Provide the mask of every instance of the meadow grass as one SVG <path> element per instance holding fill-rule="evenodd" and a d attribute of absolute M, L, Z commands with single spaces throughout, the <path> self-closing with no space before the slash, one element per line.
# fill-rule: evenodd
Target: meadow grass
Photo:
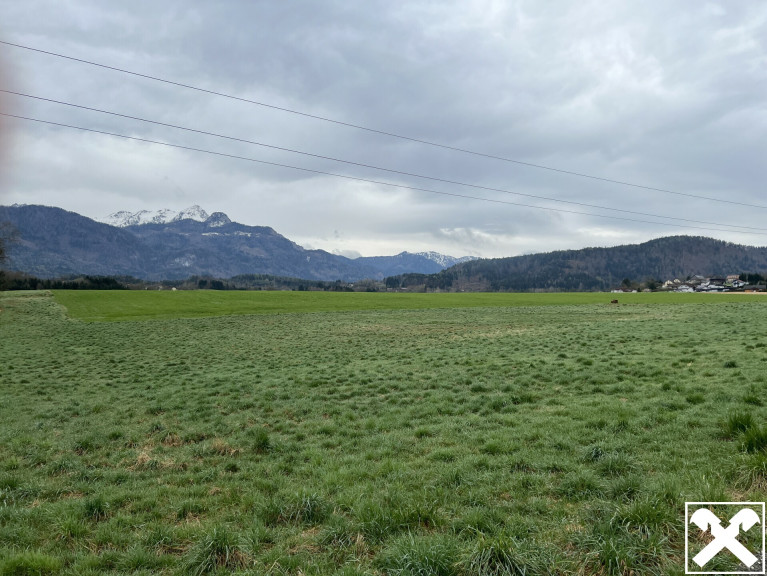
<path fill-rule="evenodd" d="M 684 574 L 684 501 L 766 500 L 767 463 L 764 403 L 767 383 L 767 300 L 741 295 L 618 295 L 621 305 L 609 305 L 611 295 L 471 295 L 160 292 L 1 293 L 0 311 L 0 574 L 482 574 Z M 736 570 L 733 558 L 722 558 L 716 569 Z"/>
<path fill-rule="evenodd" d="M 86 321 L 108 321 L 195 318 L 228 315 L 329 312 L 373 310 L 404 310 L 487 307 L 571 305 L 608 303 L 613 297 L 625 304 L 649 303 L 660 304 L 741 302 L 745 299 L 767 298 L 760 294 L 726 293 L 722 294 L 632 293 L 612 295 L 601 293 L 560 293 L 546 294 L 524 293 L 392 293 L 344 292 L 305 292 L 275 291 L 253 292 L 241 291 L 227 292 L 207 290 L 187 291 L 149 290 L 141 291 L 70 291 L 54 290 L 56 301 L 63 306 L 71 317 Z"/>

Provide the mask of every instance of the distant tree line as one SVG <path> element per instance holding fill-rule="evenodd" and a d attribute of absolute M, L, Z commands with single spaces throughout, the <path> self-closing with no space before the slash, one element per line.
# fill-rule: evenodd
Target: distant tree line
<path fill-rule="evenodd" d="M 172 289 L 189 290 L 273 290 L 353 292 L 375 292 L 381 290 L 398 290 L 414 292 L 453 291 L 500 291 L 525 292 L 601 291 L 618 287 L 627 290 L 660 289 L 662 282 L 650 277 L 642 281 L 634 281 L 627 277 L 614 285 L 610 281 L 583 273 L 572 273 L 549 277 L 539 271 L 505 276 L 503 272 L 490 268 L 470 274 L 459 268 L 451 268 L 435 274 L 409 273 L 386 278 L 383 282 L 372 280 L 364 280 L 352 283 L 337 280 L 332 282 L 255 274 L 236 276 L 228 279 L 194 276 L 184 280 L 147 281 L 128 276 L 73 276 L 51 279 L 44 279 L 18 272 L 0 271 L 0 291 L 57 289 L 72 290 L 142 290 Z M 755 273 L 740 273 L 740 279 L 748 284 L 764 286 L 767 282 L 767 275 Z"/>
<path fill-rule="evenodd" d="M 453 275 L 449 272 L 445 270 L 435 274 L 408 273 L 397 276 L 389 277 L 384 280 L 384 284 L 387 289 L 408 289 L 419 288 L 425 291 L 444 290 L 449 290 L 453 285 Z"/>
<path fill-rule="evenodd" d="M 15 290 L 39 290 L 54 289 L 77 290 L 125 290 L 129 287 L 113 277 L 105 276 L 86 276 L 52 279 L 42 279 L 20 273 L 0 271 L 0 290 L 4 291 Z"/>
<path fill-rule="evenodd" d="M 228 279 L 194 276 L 184 280 L 147 281 L 128 276 L 73 276 L 51 279 L 44 279 L 18 272 L 0 271 L 0 291 L 58 289 L 74 290 L 78 289 L 97 290 L 172 290 L 274 290 L 346 292 L 361 291 L 373 292 L 384 289 L 383 283 L 377 281 L 367 280 L 351 283 L 340 281 L 321 281 L 257 274 L 236 276 Z"/>
<path fill-rule="evenodd" d="M 184 281 L 177 283 L 178 288 L 183 289 L 239 290 L 282 290 L 305 291 L 376 291 L 380 288 L 380 284 L 372 281 L 363 281 L 355 283 L 344 282 L 340 280 L 330 281 L 311 280 L 260 274 L 250 274 L 246 275 L 238 275 L 225 280 L 208 277 L 200 277 L 194 276 Z"/>
<path fill-rule="evenodd" d="M 539 291 L 547 292 L 604 290 L 610 287 L 612 279 L 607 280 L 581 272 L 568 272 L 544 270 L 526 271 L 507 270 L 503 263 L 491 263 L 469 266 L 463 265 L 445 270 L 435 274 L 406 274 L 386 278 L 384 282 L 388 289 L 401 289 L 411 291 L 473 291 L 509 291 L 516 292 Z"/>
<path fill-rule="evenodd" d="M 763 284 L 767 283 L 767 275 L 764 275 L 752 273 L 741 273 L 739 277 L 741 281 L 747 282 L 749 284 L 755 285 L 759 284 Z"/>

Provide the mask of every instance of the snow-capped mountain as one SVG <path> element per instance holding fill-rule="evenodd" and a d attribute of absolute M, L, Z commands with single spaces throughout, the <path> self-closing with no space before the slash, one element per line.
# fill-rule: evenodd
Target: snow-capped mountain
<path fill-rule="evenodd" d="M 103 223 L 118 227 L 123 227 L 146 224 L 163 224 L 188 219 L 200 222 L 206 221 L 209 217 L 207 212 L 197 205 L 194 205 L 183 210 L 179 211 L 167 209 L 162 209 L 154 211 L 145 210 L 141 210 L 137 212 L 121 211 L 116 212 L 98 220 Z"/>
<path fill-rule="evenodd" d="M 458 258 L 434 252 L 411 253 L 406 251 L 393 256 L 359 257 L 355 261 L 377 269 L 383 276 L 391 276 L 407 273 L 433 274 L 459 263 L 477 258 L 470 256 Z"/>
<path fill-rule="evenodd" d="M 443 268 L 447 268 L 456 264 L 477 259 L 475 256 L 468 256 L 456 258 L 448 255 L 445 255 L 432 251 L 422 252 L 414 253 L 415 256 L 420 256 L 425 258 L 438 264 Z"/>
<path fill-rule="evenodd" d="M 219 212 L 215 212 L 210 215 L 197 204 L 180 211 L 165 209 L 153 211 L 141 210 L 137 212 L 121 211 L 114 213 L 98 221 L 103 223 L 122 228 L 152 224 L 171 224 L 187 220 L 205 223 L 207 228 L 220 228 L 225 227 L 232 223 L 226 214 Z M 358 264 L 369 266 L 384 275 L 393 275 L 411 272 L 428 274 L 436 272 L 464 262 L 477 259 L 471 255 L 459 258 L 431 251 L 414 253 L 405 251 L 393 256 L 363 257 L 357 259 Z M 208 231 L 207 235 L 222 235 Z M 245 234 L 238 230 L 235 234 Z"/>
<path fill-rule="evenodd" d="M 455 258 L 435 252 L 402 253 L 392 256 L 360 257 L 353 260 L 319 250 L 306 250 L 270 228 L 237 224 L 222 212 L 209 213 L 195 205 L 180 211 L 167 209 L 116 212 L 98 222 L 54 207 L 26 206 L 0 207 L 0 216 L 4 210 L 29 245 L 23 251 L 18 247 L 12 256 L 18 268 L 45 277 L 67 274 L 130 275 L 147 279 L 184 278 L 193 275 L 210 275 L 223 278 L 241 274 L 269 274 L 311 279 L 356 281 L 363 278 L 378 279 L 401 274 L 432 274 L 474 257 Z M 78 230 L 79 245 L 72 246 L 72 230 Z"/>

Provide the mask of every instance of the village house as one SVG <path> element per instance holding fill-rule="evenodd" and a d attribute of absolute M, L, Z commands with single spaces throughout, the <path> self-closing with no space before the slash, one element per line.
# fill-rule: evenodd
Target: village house
<path fill-rule="evenodd" d="M 743 291 L 757 291 L 764 290 L 764 286 L 749 284 L 741 279 L 740 275 L 736 274 L 730 274 L 725 276 L 716 276 L 706 277 L 699 275 L 689 276 L 684 281 L 677 278 L 665 281 L 657 288 L 662 291 L 671 291 L 681 293 L 704 292 L 724 292 L 732 290 Z M 610 291 L 613 293 L 627 293 L 636 291 L 626 286 L 621 286 Z M 642 292 L 655 291 L 643 287 Z"/>

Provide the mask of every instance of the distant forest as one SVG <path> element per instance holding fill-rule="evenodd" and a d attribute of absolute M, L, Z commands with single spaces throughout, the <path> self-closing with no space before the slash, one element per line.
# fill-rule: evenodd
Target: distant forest
<path fill-rule="evenodd" d="M 306 291 L 312 290 L 323 291 L 376 291 L 384 288 L 382 282 L 366 281 L 351 283 L 339 281 L 329 282 L 265 275 L 241 275 L 226 279 L 194 276 L 184 280 L 147 281 L 128 276 L 70 276 L 53 279 L 43 279 L 17 272 L 0 271 L 0 290 L 39 290 L 54 289 L 77 290 L 169 290 L 173 289 L 186 290 L 206 289 L 211 290 L 283 290 Z"/>
<path fill-rule="evenodd" d="M 129 288 L 116 278 L 103 276 L 87 276 L 52 279 L 42 279 L 21 273 L 0 271 L 0 290 L 39 290 L 54 289 L 77 290 L 81 289 L 90 290 L 122 290 Z"/>
<path fill-rule="evenodd" d="M 696 274 L 707 276 L 745 273 L 747 278 L 763 278 L 767 271 L 767 248 L 748 247 L 701 237 L 676 236 L 654 240 L 638 245 L 629 245 L 610 248 L 590 248 L 495 259 L 474 260 L 457 265 L 436 274 L 405 274 L 388 278 L 384 281 L 388 289 L 460 291 L 513 291 L 517 292 L 606 291 L 626 285 L 654 289 L 667 280 L 679 279 L 683 280 Z"/>

